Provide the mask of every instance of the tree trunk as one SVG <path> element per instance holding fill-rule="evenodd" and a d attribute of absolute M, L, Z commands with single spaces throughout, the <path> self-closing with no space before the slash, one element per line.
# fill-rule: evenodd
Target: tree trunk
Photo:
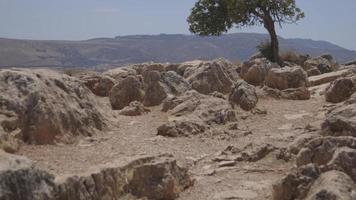
<path fill-rule="evenodd" d="M 271 41 L 272 59 L 273 59 L 272 62 L 276 62 L 276 63 L 280 64 L 279 51 L 279 46 L 278 37 L 275 30 L 275 25 L 273 19 L 269 16 L 267 16 L 264 20 L 264 27 L 268 30 L 270 37 Z"/>

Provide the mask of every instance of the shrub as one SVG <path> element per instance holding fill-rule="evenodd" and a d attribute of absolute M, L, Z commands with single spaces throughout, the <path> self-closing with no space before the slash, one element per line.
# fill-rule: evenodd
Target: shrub
<path fill-rule="evenodd" d="M 271 61 L 273 61 L 274 57 L 273 59 L 273 51 L 271 45 L 269 41 L 266 41 L 261 43 L 257 46 L 257 50 L 266 58 Z"/>

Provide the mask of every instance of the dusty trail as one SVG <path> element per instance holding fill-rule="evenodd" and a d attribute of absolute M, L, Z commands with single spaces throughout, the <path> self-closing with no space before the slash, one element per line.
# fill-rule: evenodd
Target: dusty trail
<path fill-rule="evenodd" d="M 265 114 L 240 113 L 238 123 L 242 130 L 229 130 L 229 135 L 212 137 L 205 135 L 176 138 L 167 138 L 156 135 L 158 127 L 167 121 L 168 115 L 160 111 L 160 106 L 151 108 L 151 112 L 142 116 L 134 117 L 121 116 L 114 112 L 116 118 L 111 119 L 119 124 L 118 128 L 91 138 L 82 138 L 79 143 L 67 145 L 50 145 L 42 146 L 24 145 L 18 153 L 28 157 L 33 160 L 36 166 L 59 176 L 74 174 L 80 174 L 105 163 L 109 163 L 113 160 L 125 160 L 135 156 L 154 155 L 165 153 L 173 154 L 180 164 L 191 166 L 191 172 L 196 180 L 195 186 L 182 193 L 179 199 L 195 200 L 202 199 L 270 199 L 272 183 L 281 178 L 293 165 L 293 161 L 287 162 L 276 159 L 277 151 L 270 153 L 263 159 L 256 162 L 239 162 L 231 167 L 219 167 L 217 163 L 211 160 L 220 152 L 230 145 L 242 148 L 250 143 L 259 145 L 264 144 L 270 144 L 278 148 L 284 148 L 299 135 L 304 133 L 307 125 L 318 128 L 323 116 L 323 106 L 325 102 L 322 96 L 314 96 L 310 100 L 302 101 L 280 100 L 268 98 L 260 98 L 257 108 L 268 112 Z M 101 99 L 104 103 L 108 99 Z"/>

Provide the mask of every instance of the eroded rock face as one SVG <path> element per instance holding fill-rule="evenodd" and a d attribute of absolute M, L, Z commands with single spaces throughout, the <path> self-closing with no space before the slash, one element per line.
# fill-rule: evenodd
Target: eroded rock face
<path fill-rule="evenodd" d="M 215 91 L 217 91 L 225 94 L 230 92 L 232 86 L 234 81 L 238 79 L 238 75 L 233 64 L 227 61 L 223 60 L 215 60 L 208 62 L 202 62 L 197 66 L 187 68 L 184 72 L 184 77 L 191 85 L 193 89 L 203 94 L 209 94 Z"/>
<path fill-rule="evenodd" d="M 297 66 L 297 67 L 274 68 L 270 70 L 266 78 L 266 85 L 271 88 L 276 89 L 283 90 L 291 88 L 295 88 L 306 87 L 308 84 L 308 77 L 306 73 L 302 68 Z"/>
<path fill-rule="evenodd" d="M 256 105 L 258 101 L 257 93 L 256 92 L 255 87 L 243 81 L 239 81 L 239 82 L 235 84 L 229 96 L 229 99 L 230 103 L 237 105 L 238 105 L 243 109 L 248 111 L 249 110 L 253 109 Z"/>
<path fill-rule="evenodd" d="M 279 66 L 270 62 L 265 58 L 256 58 L 243 63 L 242 67 L 241 68 L 240 76 L 248 83 L 256 86 L 261 85 L 263 84 L 267 75 L 268 71 L 272 68 L 279 68 Z"/>
<path fill-rule="evenodd" d="M 13 135 L 27 143 L 36 144 L 51 144 L 56 141 L 69 142 L 73 140 L 73 136 L 79 135 L 90 136 L 104 129 L 107 125 L 105 118 L 102 114 L 99 104 L 90 90 L 85 87 L 80 81 L 72 77 L 49 70 L 8 69 L 10 70 L 0 70 L 0 115 L 2 131 L 1 138 Z"/>
<path fill-rule="evenodd" d="M 192 180 L 188 174 L 186 169 L 177 165 L 175 160 L 171 156 L 165 155 L 154 157 L 139 158 L 125 165 L 119 164 L 119 162 L 114 162 L 109 165 L 100 166 L 97 172 L 89 172 L 82 176 L 81 175 L 65 178 L 55 179 L 54 176 L 44 171 L 38 170 L 32 167 L 31 163 L 27 163 L 26 159 L 7 155 L 3 156 L 0 152 L 0 159 L 8 163 L 0 165 L 1 169 L 0 174 L 0 199 L 43 200 L 84 200 L 91 199 L 95 200 L 108 199 L 163 199 L 172 200 L 178 197 L 180 192 L 193 184 Z"/>
<path fill-rule="evenodd" d="M 333 103 L 338 103 L 346 100 L 351 97 L 351 96 L 356 90 L 356 88 L 352 79 L 347 77 L 343 78 L 339 78 L 331 83 L 327 89 L 326 90 L 325 95 L 326 101 Z"/>
<path fill-rule="evenodd" d="M 122 80 L 118 83 L 114 85 L 110 92 L 109 98 L 113 109 L 119 110 L 122 109 L 130 104 L 131 102 L 136 101 L 142 101 L 144 97 L 144 93 L 142 84 L 141 83 L 136 76 L 129 76 L 128 77 Z"/>

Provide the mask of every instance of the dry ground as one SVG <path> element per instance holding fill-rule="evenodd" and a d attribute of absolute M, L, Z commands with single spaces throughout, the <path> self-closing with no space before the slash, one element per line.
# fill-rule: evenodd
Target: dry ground
<path fill-rule="evenodd" d="M 181 165 L 189 165 L 196 181 L 195 186 L 182 193 L 179 199 L 185 200 L 234 199 L 253 199 L 258 200 L 271 198 L 271 187 L 274 182 L 282 177 L 293 165 L 293 161 L 288 162 L 276 159 L 276 152 L 271 153 L 263 159 L 257 162 L 239 162 L 236 166 L 219 168 L 216 163 L 212 161 L 213 157 L 230 145 L 242 147 L 250 143 L 259 144 L 268 143 L 278 147 L 285 147 L 297 136 L 304 133 L 306 125 L 311 125 L 319 129 L 323 116 L 325 102 L 323 97 L 315 96 L 311 99 L 306 101 L 279 100 L 267 98 L 260 99 L 257 107 L 262 110 L 266 110 L 268 114 L 239 113 L 239 126 L 243 127 L 244 131 L 232 131 L 226 136 L 211 136 L 206 135 L 178 138 L 166 138 L 156 135 L 156 128 L 166 122 L 169 115 L 160 111 L 160 107 L 151 107 L 151 112 L 142 116 L 134 117 L 119 116 L 116 112 L 113 120 L 118 123 L 118 128 L 91 138 L 82 138 L 77 144 L 63 145 L 63 144 L 43 146 L 24 145 L 19 153 L 32 159 L 37 167 L 47 170 L 59 176 L 82 173 L 103 164 L 119 159 L 124 160 L 136 156 L 168 153 L 173 154 Z M 101 99 L 108 106 L 107 99 Z M 244 134 L 249 130 L 252 134 Z"/>

